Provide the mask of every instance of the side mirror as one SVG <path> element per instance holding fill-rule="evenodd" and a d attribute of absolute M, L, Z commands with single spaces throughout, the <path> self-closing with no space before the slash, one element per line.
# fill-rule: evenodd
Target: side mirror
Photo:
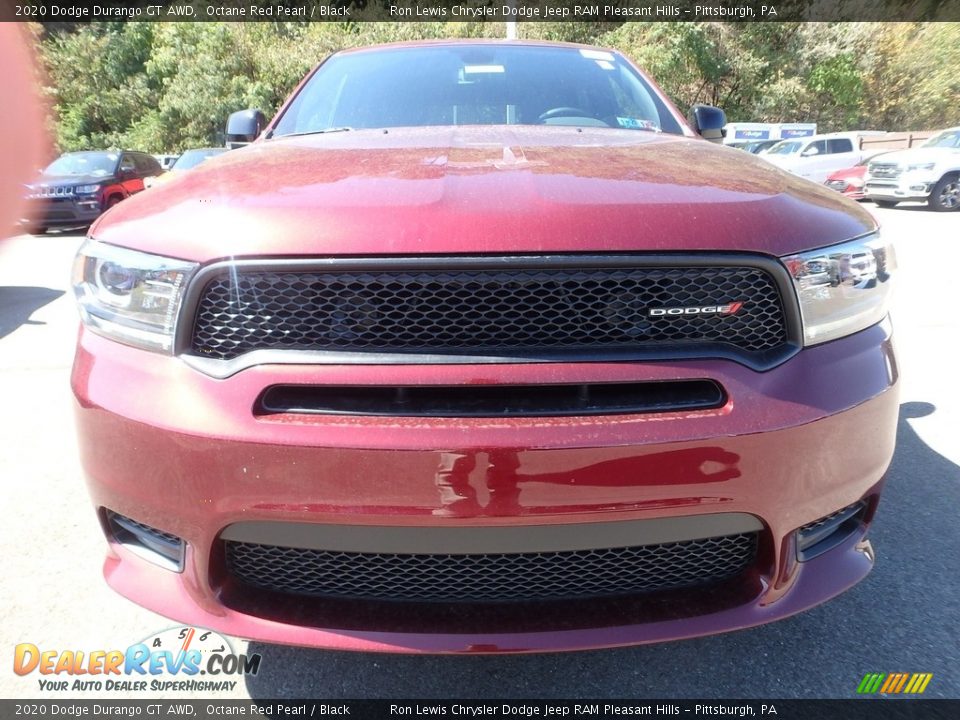
<path fill-rule="evenodd" d="M 262 111 L 258 109 L 249 109 L 232 113 L 229 117 L 226 126 L 226 147 L 233 148 L 251 143 L 258 137 L 266 124 L 266 119 Z"/>
<path fill-rule="evenodd" d="M 802 152 L 801 157 L 809 157 L 814 156 L 819 154 L 818 148 L 814 145 L 808 148 Z"/>
<path fill-rule="evenodd" d="M 692 107 L 688 115 L 688 120 L 693 129 L 704 138 L 712 142 L 722 142 L 724 133 L 723 129 L 726 124 L 725 113 L 720 109 L 710 105 L 698 104 Z"/>

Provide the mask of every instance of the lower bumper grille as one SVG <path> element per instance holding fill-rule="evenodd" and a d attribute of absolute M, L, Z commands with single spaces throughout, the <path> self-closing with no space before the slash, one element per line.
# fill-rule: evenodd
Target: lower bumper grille
<path fill-rule="evenodd" d="M 629 547 L 547 552 L 466 555 L 363 553 L 293 548 L 225 540 L 226 563 L 229 573 L 242 583 L 277 592 L 349 599 L 427 602 L 481 602 L 563 600 L 626 595 L 712 583 L 738 575 L 752 565 L 757 555 L 758 532 L 750 532 L 711 538 Z"/>

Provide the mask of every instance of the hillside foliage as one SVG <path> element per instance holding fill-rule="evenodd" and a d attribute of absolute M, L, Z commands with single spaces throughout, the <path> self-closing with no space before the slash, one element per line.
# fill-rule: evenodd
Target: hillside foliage
<path fill-rule="evenodd" d="M 960 125 L 960 23 L 520 23 L 519 37 L 580 42 L 618 48 L 649 72 L 683 112 L 697 101 L 721 106 L 731 121 L 817 122 L 822 131 L 857 129 L 918 130 Z M 90 23 L 58 29 L 33 27 L 56 141 L 59 150 L 126 147 L 161 153 L 220 143 L 226 115 L 237 109 L 260 107 L 270 116 L 314 64 L 338 49 L 382 42 L 442 37 L 503 37 L 503 23 L 408 22 L 318 23 L 126 23 Z"/>

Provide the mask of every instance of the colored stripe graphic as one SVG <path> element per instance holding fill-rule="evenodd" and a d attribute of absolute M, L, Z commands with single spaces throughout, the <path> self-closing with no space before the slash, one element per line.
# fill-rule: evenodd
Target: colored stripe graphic
<path fill-rule="evenodd" d="M 863 677 L 856 690 L 857 694 L 872 694 L 876 693 L 887 694 L 922 694 L 933 677 L 932 673 L 867 673 Z"/>
<path fill-rule="evenodd" d="M 875 673 L 867 673 L 862 680 L 856 692 L 863 694 L 870 694 L 875 693 L 879 689 L 879 685 L 885 676 L 885 674 Z"/>
<path fill-rule="evenodd" d="M 899 678 L 899 674 L 893 673 L 888 675 L 886 680 L 883 684 L 879 692 L 882 694 L 888 693 L 895 684 L 897 679 Z"/>

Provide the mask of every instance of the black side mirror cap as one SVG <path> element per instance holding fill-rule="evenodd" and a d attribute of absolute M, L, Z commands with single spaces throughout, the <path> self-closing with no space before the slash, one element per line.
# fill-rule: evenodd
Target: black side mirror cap
<path fill-rule="evenodd" d="M 725 134 L 723 129 L 726 124 L 726 119 L 724 111 L 716 107 L 702 104 L 692 106 L 688 115 L 688 120 L 693 129 L 704 138 L 712 142 L 721 143 Z"/>
<path fill-rule="evenodd" d="M 264 113 L 258 109 L 248 109 L 232 113 L 229 117 L 226 126 L 226 147 L 233 148 L 251 143 L 259 136 L 266 124 L 266 119 Z"/>

